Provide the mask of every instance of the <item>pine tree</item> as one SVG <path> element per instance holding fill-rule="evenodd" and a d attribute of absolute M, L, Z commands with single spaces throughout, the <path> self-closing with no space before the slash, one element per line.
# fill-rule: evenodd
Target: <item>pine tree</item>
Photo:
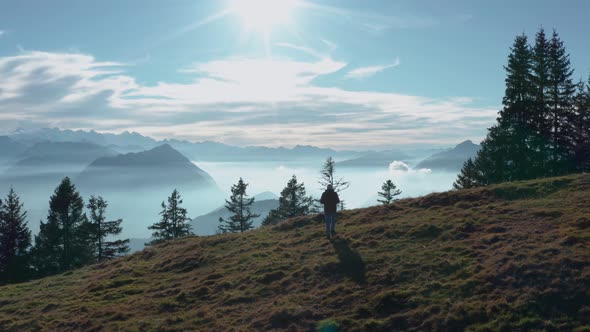
<path fill-rule="evenodd" d="M 319 183 L 324 190 L 328 185 L 332 185 L 335 191 L 338 193 L 348 188 L 350 183 L 342 178 L 338 179 L 335 178 L 335 162 L 332 157 L 328 157 L 325 162 L 321 170 L 321 177 Z"/>
<path fill-rule="evenodd" d="M 22 281 L 30 277 L 29 258 L 29 251 L 31 244 L 31 232 L 28 227 L 26 219 L 27 212 L 23 210 L 23 205 L 15 191 L 11 188 L 4 203 L 0 199 L 0 283 Z"/>
<path fill-rule="evenodd" d="M 551 126 L 549 122 L 549 92 L 550 88 L 549 45 L 544 29 L 541 28 L 536 35 L 535 42 L 532 52 L 532 79 L 534 103 L 533 115 L 530 118 L 530 126 L 535 135 L 531 143 L 531 147 L 534 154 L 532 156 L 532 164 L 534 177 L 538 177 L 543 176 L 546 172 L 546 163 L 550 156 L 549 149 L 548 139 L 551 135 Z"/>
<path fill-rule="evenodd" d="M 122 231 L 121 224 L 123 220 L 106 221 L 105 211 L 108 205 L 107 201 L 100 197 L 91 196 L 87 207 L 90 211 L 91 234 L 90 238 L 94 243 L 96 250 L 96 258 L 98 262 L 111 259 L 126 253 L 129 251 L 128 242 L 129 244 L 129 239 L 108 241 L 109 237 L 118 236 Z"/>
<path fill-rule="evenodd" d="M 463 189 L 467 189 L 479 186 L 478 185 L 478 177 L 476 171 L 475 165 L 472 159 L 470 158 L 465 162 L 464 162 L 463 166 L 460 172 L 457 177 L 456 181 L 453 183 L 453 187 L 458 190 Z"/>
<path fill-rule="evenodd" d="M 570 161 L 573 156 L 573 140 L 571 136 L 573 129 L 571 126 L 573 115 L 573 103 L 575 92 L 575 85 L 572 80 L 573 70 L 571 69 L 570 60 L 563 43 L 555 30 L 550 41 L 548 54 L 549 64 L 549 92 L 548 96 L 550 135 L 548 138 L 550 142 L 551 154 L 550 165 L 551 175 L 557 175 L 567 173 L 571 168 Z"/>
<path fill-rule="evenodd" d="M 231 195 L 229 200 L 226 200 L 225 208 L 233 214 L 228 220 L 219 217 L 219 231 L 222 233 L 232 233 L 243 232 L 253 228 L 253 219 L 259 217 L 260 215 L 251 212 L 251 207 L 255 200 L 254 198 L 249 198 L 246 192 L 248 184 L 244 182 L 242 178 L 240 178 L 237 184 L 231 186 Z"/>
<path fill-rule="evenodd" d="M 511 166 L 506 170 L 509 172 L 507 180 L 532 178 L 534 175 L 530 173 L 532 160 L 531 151 L 528 144 L 530 140 L 531 129 L 530 120 L 534 110 L 532 76 L 532 54 L 525 35 L 521 35 L 516 37 L 511 53 L 508 58 L 508 63 L 505 68 L 507 75 L 505 82 L 506 84 L 505 95 L 503 99 L 503 108 L 499 113 L 500 116 L 498 120 L 500 127 L 505 130 L 506 137 L 509 141 L 508 145 L 504 146 L 505 159 Z"/>
<path fill-rule="evenodd" d="M 160 221 L 148 227 L 148 229 L 153 231 L 152 236 L 152 240 L 145 245 L 153 245 L 161 243 L 172 239 L 171 232 L 168 230 L 171 229 L 171 224 L 170 219 L 167 213 L 167 207 L 164 201 L 162 201 L 161 206 L 162 209 L 160 213 Z"/>
<path fill-rule="evenodd" d="M 50 206 L 46 223 L 41 222 L 39 234 L 35 238 L 34 259 L 37 270 L 42 275 L 51 274 L 83 266 L 94 261 L 94 251 L 88 230 L 91 228 L 83 211 L 84 201 L 69 178 L 65 177 L 55 190 L 49 201 Z"/>
<path fill-rule="evenodd" d="M 160 213 L 161 217 L 161 221 L 147 228 L 154 231 L 152 235 L 153 240 L 148 244 L 151 245 L 189 235 L 191 234 L 190 226 L 187 222 L 191 220 L 187 216 L 187 210 L 181 206 L 183 201 L 179 192 L 175 189 L 167 199 L 168 205 L 164 202 L 161 203 L 162 210 Z"/>
<path fill-rule="evenodd" d="M 328 185 L 332 185 L 335 192 L 339 193 L 346 189 L 350 186 L 350 182 L 345 181 L 343 177 L 336 179 L 335 174 L 335 162 L 332 157 L 328 157 L 325 162 L 320 172 L 321 176 L 319 182 L 322 190 L 325 190 Z M 344 200 L 341 200 L 341 210 L 343 210 L 345 205 Z"/>
<path fill-rule="evenodd" d="M 531 83 L 532 77 L 531 73 L 532 57 L 525 34 L 516 37 L 509 56 L 507 65 L 505 69 L 507 73 L 505 95 L 503 99 L 503 108 L 499 113 L 497 124 L 490 128 L 487 136 L 482 143 L 480 150 L 474 162 L 476 173 L 480 175 L 478 183 L 482 185 L 532 177 L 532 174 L 527 174 L 532 163 L 530 151 L 527 144 L 529 140 L 529 122 L 532 106 L 533 87 Z"/>
<path fill-rule="evenodd" d="M 580 81 L 578 92 L 575 99 L 575 114 L 572 126 L 574 131 L 573 145 L 574 143 L 574 158 L 576 171 L 581 172 L 590 172 L 590 76 L 587 85 Z"/>
<path fill-rule="evenodd" d="M 288 182 L 285 188 L 281 191 L 281 195 L 279 199 L 279 207 L 270 211 L 263 221 L 262 225 L 276 224 L 281 221 L 290 218 L 309 214 L 313 204 L 313 198 L 306 195 L 306 191 L 304 183 L 298 183 L 296 176 L 294 174 Z"/>
<path fill-rule="evenodd" d="M 476 185 L 486 185 L 500 182 L 559 175 L 582 169 L 587 149 L 584 144 L 586 128 L 584 118 L 584 96 L 582 92 L 575 93 L 575 86 L 572 82 L 573 71 L 564 45 L 555 30 L 550 40 L 546 38 L 544 30 L 540 29 L 536 36 L 535 43 L 531 50 L 524 35 L 516 37 L 508 59 L 505 97 L 503 99 L 503 108 L 499 113 L 498 123 L 491 127 L 474 161 L 476 181 Z"/>
<path fill-rule="evenodd" d="M 401 194 L 402 192 L 401 190 L 397 189 L 397 187 L 393 182 L 392 180 L 388 179 L 388 180 L 384 182 L 381 188 L 382 192 L 378 192 L 378 196 L 382 197 L 380 198 L 382 199 L 378 199 L 378 202 L 383 203 L 381 204 L 387 205 L 397 200 L 395 197 Z"/>
<path fill-rule="evenodd" d="M 189 235 L 191 234 L 191 228 L 189 223 L 187 222 L 191 220 L 187 216 L 187 210 L 181 206 L 183 204 L 183 200 L 179 192 L 175 189 L 172 193 L 168 200 L 168 205 L 167 214 L 170 221 L 171 226 L 170 230 L 173 238 L 177 238 Z"/>

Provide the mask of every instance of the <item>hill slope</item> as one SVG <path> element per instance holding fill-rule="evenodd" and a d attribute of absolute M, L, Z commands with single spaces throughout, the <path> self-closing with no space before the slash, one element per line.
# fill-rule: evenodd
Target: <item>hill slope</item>
<path fill-rule="evenodd" d="M 491 187 L 429 195 L 421 198 L 400 200 L 395 205 L 345 211 L 338 222 L 339 237 L 330 243 L 324 238 L 323 226 L 315 217 L 301 217 L 276 226 L 245 233 L 198 238 L 190 237 L 171 242 L 110 262 L 19 285 L 0 287 L 0 331 L 47 329 L 65 331 L 90 330 L 96 331 L 125 330 L 159 331 L 276 329 L 313 330 L 321 320 L 331 319 L 345 331 L 441 330 L 568 330 L 590 326 L 590 175 L 575 176 L 505 184 Z"/>

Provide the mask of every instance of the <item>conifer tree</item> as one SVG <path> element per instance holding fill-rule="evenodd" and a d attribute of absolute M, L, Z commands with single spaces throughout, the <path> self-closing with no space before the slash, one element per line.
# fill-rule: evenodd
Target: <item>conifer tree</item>
<path fill-rule="evenodd" d="M 397 200 L 396 197 L 402 193 L 393 182 L 392 180 L 388 179 L 388 180 L 384 182 L 381 188 L 382 192 L 378 192 L 378 196 L 382 198 L 377 201 L 383 204 L 387 205 Z"/>
<path fill-rule="evenodd" d="M 335 176 L 335 162 L 332 157 L 328 157 L 325 162 L 320 171 L 321 175 L 319 182 L 321 190 L 325 190 L 328 185 L 332 185 L 335 192 L 339 193 L 346 189 L 350 186 L 350 182 L 346 181 L 341 177 L 337 179 Z M 343 210 L 345 205 L 344 200 L 341 200 L 341 210 Z"/>
<path fill-rule="evenodd" d="M 83 211 L 84 203 L 82 198 L 69 178 L 65 177 L 55 190 L 49 201 L 50 206 L 46 223 L 41 222 L 39 234 L 35 237 L 34 258 L 36 268 L 41 275 L 51 274 L 79 267 L 94 262 L 94 251 L 88 230 L 91 228 Z"/>
<path fill-rule="evenodd" d="M 87 207 L 90 211 L 90 217 L 91 233 L 90 240 L 94 242 L 94 246 L 96 249 L 96 258 L 98 262 L 111 259 L 126 253 L 129 251 L 128 242 L 129 244 L 129 239 L 109 241 L 110 237 L 116 236 L 120 234 L 122 230 L 121 224 L 123 220 L 106 221 L 105 211 L 108 205 L 107 201 L 100 197 L 91 196 L 87 205 Z"/>
<path fill-rule="evenodd" d="M 548 96 L 550 137 L 548 138 L 551 143 L 551 156 L 550 163 L 551 175 L 557 175 L 566 173 L 572 168 L 569 162 L 573 155 L 572 137 L 573 129 L 571 126 L 573 115 L 573 104 L 575 92 L 575 85 L 572 79 L 573 71 L 570 64 L 569 54 L 566 51 L 564 44 L 554 29 L 549 45 L 548 57 L 549 67 L 549 92 Z"/>
<path fill-rule="evenodd" d="M 478 185 L 478 177 L 476 171 L 475 165 L 472 159 L 470 158 L 465 162 L 464 162 L 463 166 L 460 172 L 457 177 L 456 181 L 453 183 L 453 187 L 458 190 L 463 189 L 467 189 L 479 186 Z"/>
<path fill-rule="evenodd" d="M 575 115 L 572 125 L 574 132 L 574 137 L 573 141 L 574 147 L 574 159 L 576 171 L 581 172 L 590 172 L 590 76 L 587 84 L 580 82 L 575 101 Z"/>
<path fill-rule="evenodd" d="M 531 142 L 532 154 L 532 164 L 534 177 L 544 176 L 546 170 L 546 163 L 550 157 L 548 139 L 550 137 L 551 127 L 549 121 L 549 103 L 548 105 L 550 84 L 549 77 L 550 73 L 549 60 L 549 44 L 544 29 L 541 28 L 536 34 L 535 43 L 532 50 L 532 67 L 533 105 L 533 112 L 530 117 L 530 128 L 534 135 Z"/>
<path fill-rule="evenodd" d="M 474 161 L 476 185 L 486 185 L 500 182 L 559 175 L 586 169 L 585 162 L 589 153 L 586 139 L 588 130 L 584 89 L 576 91 L 572 78 L 573 72 L 567 52 L 558 34 L 555 30 L 548 41 L 543 28 L 537 32 L 533 48 L 528 47 L 526 36 L 517 36 L 513 45 L 505 68 L 507 73 L 505 95 L 503 99 L 503 108 L 499 113 L 498 121 L 489 130 Z"/>
<path fill-rule="evenodd" d="M 516 37 L 509 56 L 507 65 L 505 69 L 507 73 L 505 95 L 503 99 L 503 107 L 497 120 L 497 124 L 490 128 L 487 136 L 481 144 L 481 147 L 474 162 L 476 172 L 480 177 L 477 181 L 480 185 L 484 185 L 506 181 L 534 177 L 531 171 L 533 160 L 529 143 L 531 139 L 531 131 L 530 116 L 534 107 L 532 97 L 534 93 L 531 70 L 532 64 L 532 54 L 525 35 L 521 35 Z"/>
<path fill-rule="evenodd" d="M 511 167 L 507 168 L 508 176 L 506 180 L 531 178 L 535 175 L 530 174 L 532 161 L 529 146 L 532 126 L 530 124 L 531 117 L 534 113 L 534 104 L 533 99 L 534 93 L 532 81 L 532 54 L 525 35 L 516 36 L 515 41 L 508 59 L 508 63 L 505 69 L 507 73 L 505 95 L 503 99 L 503 108 L 499 113 L 498 122 L 509 144 L 496 147 L 504 154 L 504 158 Z"/>
<path fill-rule="evenodd" d="M 190 226 L 187 222 L 191 220 L 187 216 L 187 210 L 181 206 L 183 201 L 179 192 L 175 189 L 167 199 L 168 205 L 164 202 L 161 203 L 162 210 L 160 213 L 161 217 L 161 221 L 147 228 L 154 231 L 152 234 L 152 240 L 149 245 L 160 243 L 169 240 L 174 239 L 191 234 Z"/>
<path fill-rule="evenodd" d="M 296 176 L 294 174 L 281 193 L 279 200 L 279 207 L 270 211 L 263 221 L 263 225 L 275 224 L 283 220 L 290 218 L 309 214 L 313 206 L 313 198 L 306 195 L 306 191 L 304 183 L 298 183 Z"/>
<path fill-rule="evenodd" d="M 321 170 L 321 177 L 319 183 L 324 190 L 329 184 L 333 186 L 334 190 L 338 193 L 348 188 L 350 183 L 342 178 L 336 179 L 335 174 L 335 162 L 332 157 L 328 157 L 325 162 Z"/>
<path fill-rule="evenodd" d="M 26 280 L 30 276 L 29 259 L 29 251 L 31 244 L 31 232 L 28 227 L 26 217 L 27 213 L 23 209 L 23 205 L 15 191 L 11 188 L 4 202 L 0 200 L 0 284 L 6 282 L 13 282 Z"/>
<path fill-rule="evenodd" d="M 218 228 L 221 233 L 232 233 L 243 232 L 253 228 L 253 219 L 259 217 L 260 215 L 251 212 L 251 207 L 255 200 L 254 198 L 248 198 L 247 191 L 248 184 L 244 182 L 241 177 L 236 185 L 232 185 L 230 199 L 226 201 L 225 207 L 233 214 L 228 220 L 219 217 L 219 224 Z"/>
<path fill-rule="evenodd" d="M 145 245 L 153 245 L 161 243 L 172 239 L 171 232 L 168 230 L 171 229 L 171 224 L 170 219 L 167 213 L 167 208 L 166 203 L 162 200 L 161 207 L 161 212 L 159 213 L 160 217 L 160 221 L 148 227 L 148 229 L 153 231 L 152 234 L 152 240 Z"/>

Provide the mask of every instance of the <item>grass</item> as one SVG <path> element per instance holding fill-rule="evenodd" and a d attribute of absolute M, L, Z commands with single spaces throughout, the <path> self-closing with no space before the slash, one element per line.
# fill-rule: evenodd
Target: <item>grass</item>
<path fill-rule="evenodd" d="M 321 222 L 316 216 L 296 218 L 282 224 L 245 233 L 202 237 L 189 237 L 163 244 L 113 261 L 26 283 L 0 287 L 0 331 L 156 331 L 255 330 L 384 331 L 407 330 L 471 331 L 590 330 L 590 175 L 565 177 L 503 184 L 486 188 L 440 193 L 400 201 L 392 205 L 344 211 L 338 219 L 338 238 L 330 242 L 325 239 Z"/>

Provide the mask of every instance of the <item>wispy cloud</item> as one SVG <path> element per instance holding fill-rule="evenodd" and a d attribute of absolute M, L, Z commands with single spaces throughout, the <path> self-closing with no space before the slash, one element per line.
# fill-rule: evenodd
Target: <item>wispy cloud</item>
<path fill-rule="evenodd" d="M 1 30 L 0 28 L 0 38 L 4 36 L 6 33 L 6 31 L 5 30 Z"/>
<path fill-rule="evenodd" d="M 143 85 L 126 72 L 126 65 L 118 62 L 99 61 L 90 55 L 25 51 L 13 56 L 0 57 L 0 120 L 0 132 L 30 126 L 52 126 L 75 129 L 92 129 L 105 132 L 117 132 L 132 130 L 160 138 L 176 138 L 194 140 L 213 140 L 242 145 L 280 145 L 311 144 L 338 148 L 391 146 L 397 144 L 450 144 L 467 137 L 474 138 L 484 136 L 486 125 L 492 123 L 496 115 L 496 109 L 473 107 L 469 98 L 432 98 L 392 93 L 365 91 L 352 91 L 337 87 L 325 87 L 315 84 L 315 78 L 336 73 L 348 64 L 328 57 L 308 61 L 285 59 L 258 59 L 237 57 L 196 63 L 183 71 L 188 75 L 193 75 L 193 80 L 187 83 L 159 82 L 154 85 Z M 372 74 L 380 70 L 367 70 Z"/>
<path fill-rule="evenodd" d="M 308 47 L 293 44 L 284 42 L 279 42 L 274 44 L 274 45 L 299 51 L 308 55 L 310 55 L 319 58 L 327 58 L 328 54 L 320 52 Z"/>
<path fill-rule="evenodd" d="M 383 65 L 369 66 L 365 67 L 361 67 L 351 70 L 346 73 L 345 77 L 349 78 L 358 79 L 369 77 L 386 70 L 399 66 L 401 63 L 398 57 L 392 63 Z"/>
<path fill-rule="evenodd" d="M 356 10 L 340 7 L 306 2 L 306 6 L 314 9 L 317 13 L 324 14 L 331 17 L 336 16 L 340 16 L 350 20 L 363 28 L 375 33 L 380 33 L 389 29 L 417 29 L 430 28 L 439 24 L 438 20 L 430 16 L 416 15 L 410 13 L 406 13 L 397 15 L 387 15 L 368 10 L 364 11 L 355 9 Z"/>

